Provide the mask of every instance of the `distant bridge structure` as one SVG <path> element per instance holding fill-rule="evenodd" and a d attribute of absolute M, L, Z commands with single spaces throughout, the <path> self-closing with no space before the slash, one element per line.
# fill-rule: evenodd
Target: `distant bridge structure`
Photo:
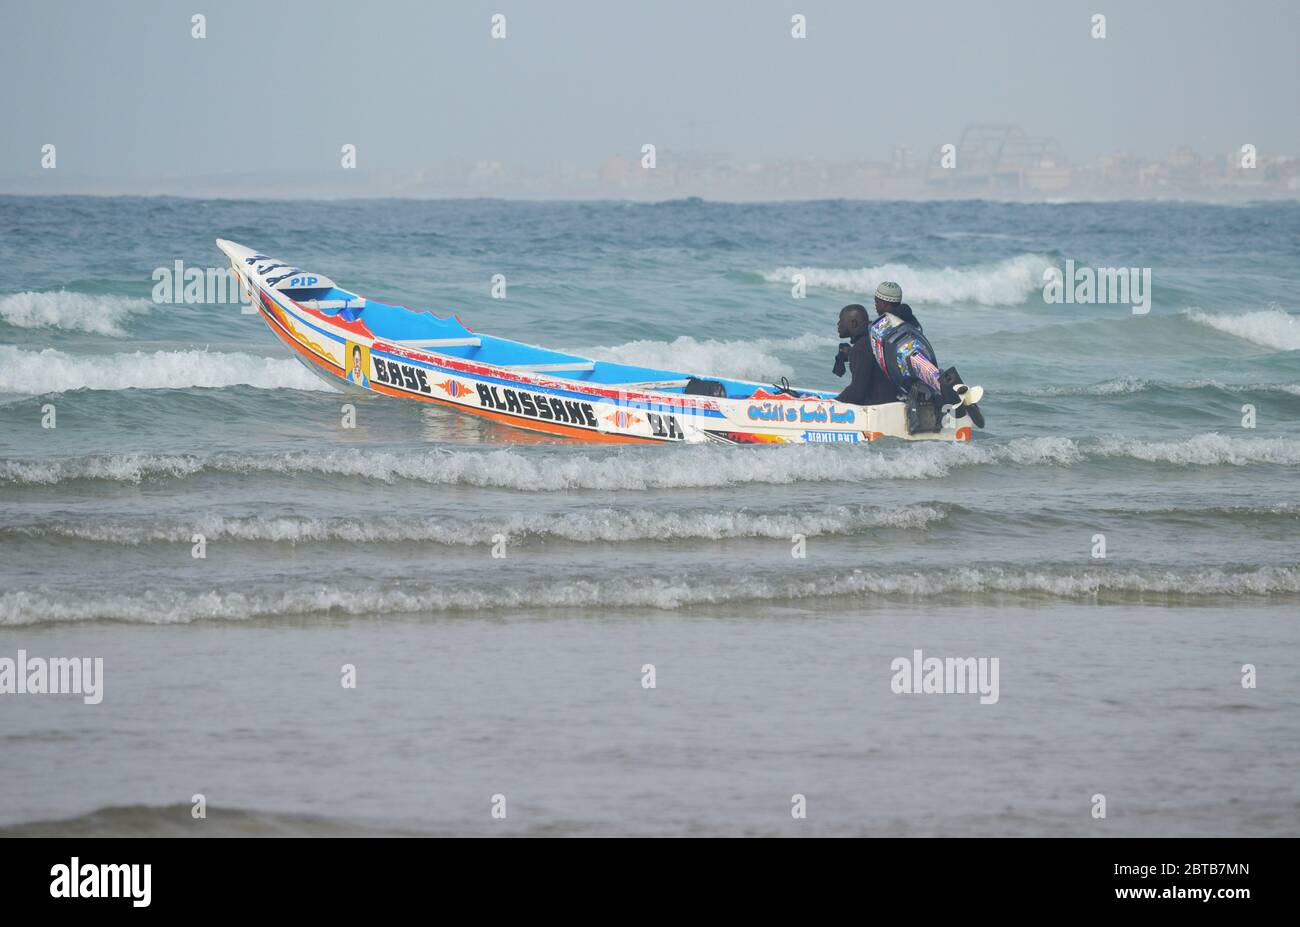
<path fill-rule="evenodd" d="M 949 186 L 965 190 L 986 189 L 993 191 L 1017 190 L 1036 185 L 1047 175 L 1068 171 L 1067 161 L 1056 139 L 1048 136 L 1027 136 L 1020 126 L 1009 124 L 974 124 L 966 127 L 956 145 L 955 167 L 943 167 L 943 145 L 936 146 L 931 155 L 926 172 L 926 183 L 938 186 Z"/>

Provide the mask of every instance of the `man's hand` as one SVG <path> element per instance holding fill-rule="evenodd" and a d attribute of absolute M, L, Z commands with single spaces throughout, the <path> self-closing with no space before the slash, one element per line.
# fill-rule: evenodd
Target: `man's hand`
<path fill-rule="evenodd" d="M 841 343 L 838 347 L 837 355 L 833 367 L 833 374 L 838 377 L 842 377 L 846 370 L 846 363 L 851 349 L 851 345 L 847 343 Z"/>

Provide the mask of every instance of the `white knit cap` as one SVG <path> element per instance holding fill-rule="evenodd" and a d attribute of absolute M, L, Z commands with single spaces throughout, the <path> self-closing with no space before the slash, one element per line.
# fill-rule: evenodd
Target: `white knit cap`
<path fill-rule="evenodd" d="M 901 303 L 902 297 L 902 290 L 900 285 L 895 282 L 886 281 L 881 283 L 877 288 L 875 292 L 875 297 L 883 301 L 893 303 Z"/>

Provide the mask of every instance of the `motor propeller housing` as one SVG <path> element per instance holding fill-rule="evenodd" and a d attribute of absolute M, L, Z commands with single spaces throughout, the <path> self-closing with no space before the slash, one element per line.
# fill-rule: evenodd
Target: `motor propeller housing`
<path fill-rule="evenodd" d="M 956 416 L 968 415 L 974 424 L 981 429 L 985 427 L 985 419 L 977 404 L 983 395 L 983 388 L 979 386 L 969 386 L 964 383 L 955 367 L 950 367 L 940 373 L 940 391 L 942 400 L 945 404 L 956 406 Z"/>

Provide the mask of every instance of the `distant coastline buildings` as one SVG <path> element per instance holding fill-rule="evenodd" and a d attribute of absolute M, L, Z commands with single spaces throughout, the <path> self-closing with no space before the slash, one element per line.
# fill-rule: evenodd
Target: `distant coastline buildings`
<path fill-rule="evenodd" d="M 894 146 L 888 161 L 793 158 L 763 161 L 659 145 L 653 169 L 641 167 L 639 146 L 591 164 L 529 162 L 521 159 L 432 161 L 419 170 L 367 168 L 295 173 L 156 177 L 131 180 L 81 176 L 62 169 L 29 176 L 0 178 L 0 192 L 19 194 L 166 195 L 209 198 L 485 197 L 511 199 L 626 199 L 652 201 L 693 197 L 719 201 L 843 199 L 955 199 L 972 198 L 1026 200 L 1184 199 L 1214 201 L 1300 199 L 1300 157 L 1266 151 L 1253 152 L 1254 167 L 1243 166 L 1243 151 L 1202 154 L 1185 145 L 1175 146 L 1160 160 L 1120 152 L 1082 162 L 1072 160 L 1053 137 L 1031 135 L 1013 124 L 979 124 L 966 127 L 954 140 L 921 153 L 904 144 Z"/>
<path fill-rule="evenodd" d="M 1015 125 L 973 125 L 966 128 L 948 152 L 938 144 L 924 161 L 907 146 L 895 146 L 890 162 L 804 159 L 751 163 L 670 151 L 660 153 L 655 170 L 643 170 L 632 160 L 614 155 L 601 166 L 595 180 L 605 195 L 658 198 L 667 195 L 728 199 L 898 198 L 905 199 L 993 198 L 1024 199 L 1066 198 L 1095 199 L 1195 198 L 1212 199 L 1300 198 L 1300 158 L 1293 155 L 1258 153 L 1253 167 L 1242 167 L 1242 151 L 1203 156 L 1185 144 L 1171 149 L 1162 161 L 1119 152 L 1079 164 L 1071 161 L 1054 138 L 1029 136 Z"/>
<path fill-rule="evenodd" d="M 1160 161 L 1120 152 L 1084 162 L 1073 162 L 1053 137 L 1030 136 L 1013 124 L 970 125 L 957 137 L 946 165 L 942 144 L 921 157 L 907 145 L 895 146 L 889 161 L 804 158 L 763 161 L 741 159 L 723 154 L 659 148 L 655 168 L 643 168 L 636 153 L 611 155 L 594 168 L 532 168 L 500 162 L 447 163 L 430 167 L 402 190 L 401 195 L 426 196 L 476 195 L 551 198 L 620 198 L 654 200 L 691 197 L 737 201 L 840 198 L 899 199 L 1003 198 L 1008 199 L 1145 199 L 1149 198 L 1230 199 L 1300 198 L 1300 157 L 1263 152 L 1256 155 L 1254 167 L 1242 167 L 1240 150 L 1204 156 L 1185 145 L 1173 148 Z"/>

